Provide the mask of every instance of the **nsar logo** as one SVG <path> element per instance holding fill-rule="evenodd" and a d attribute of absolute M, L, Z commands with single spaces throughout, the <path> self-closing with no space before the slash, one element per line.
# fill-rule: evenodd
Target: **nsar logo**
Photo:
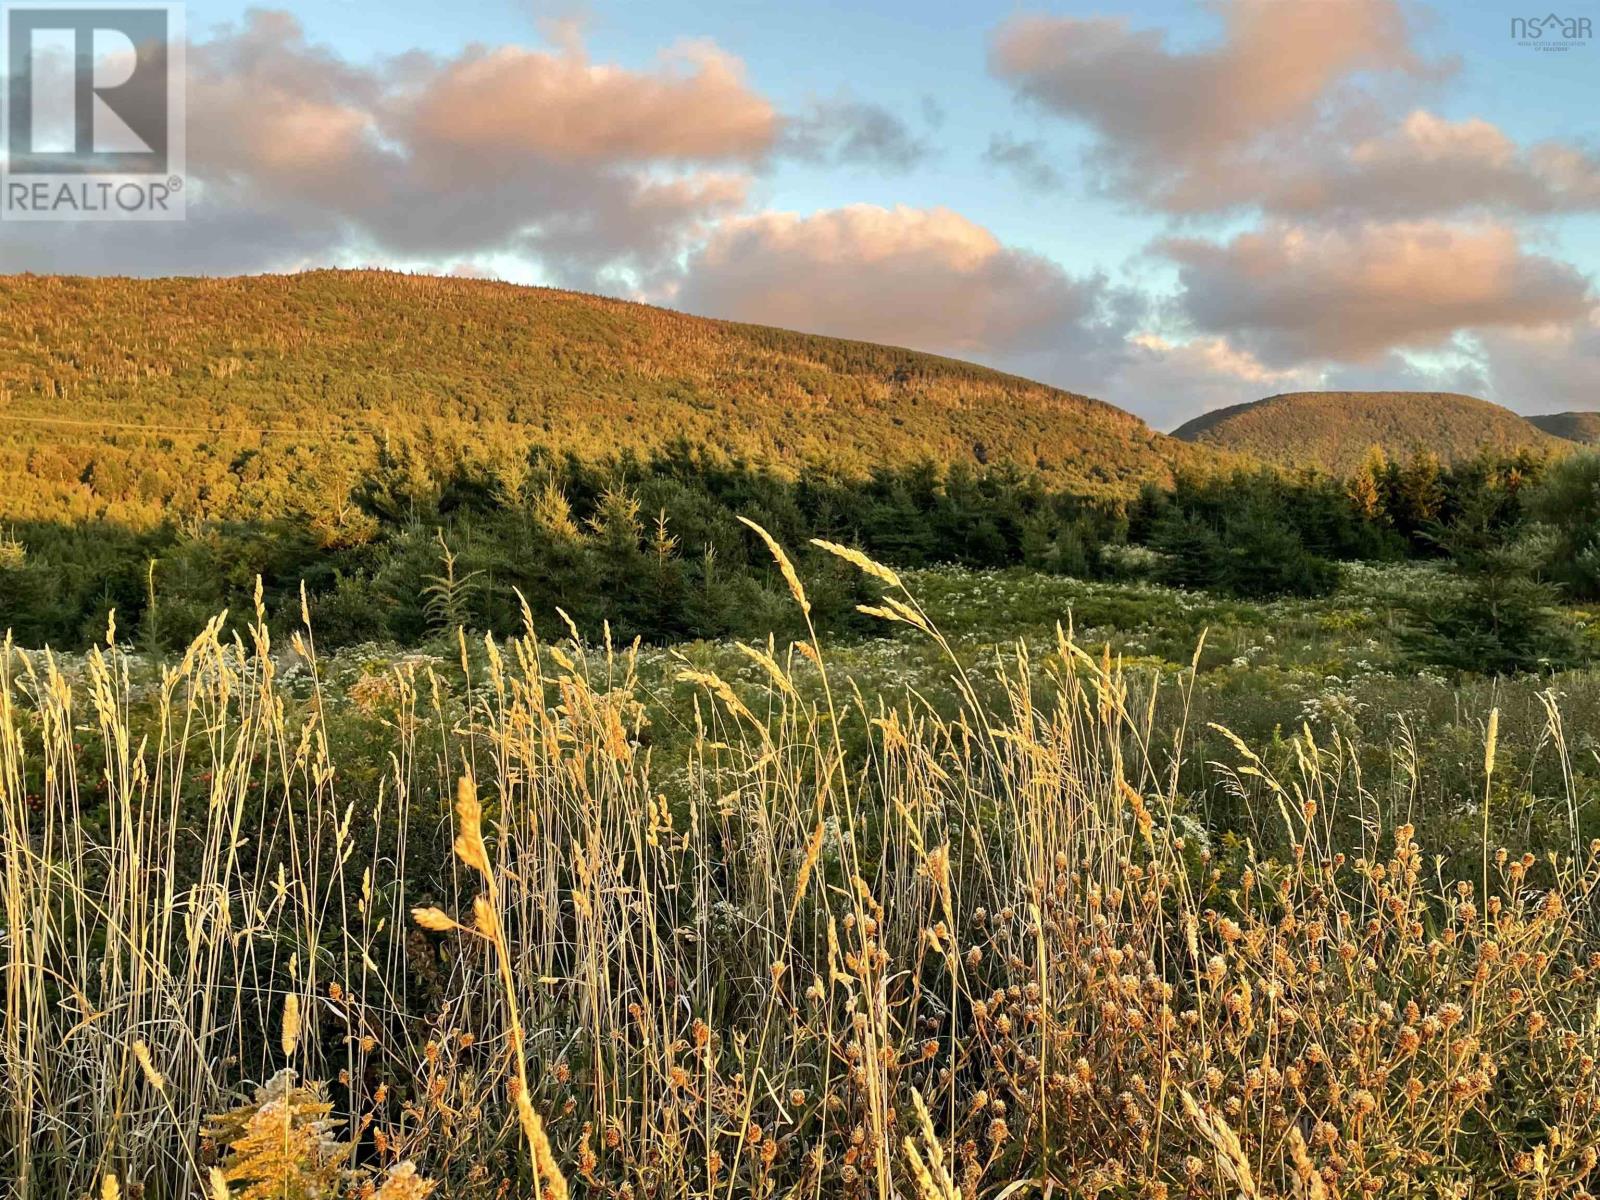
<path fill-rule="evenodd" d="M 1546 51 L 1563 52 L 1585 45 L 1592 36 L 1592 21 L 1587 16 L 1565 16 L 1552 12 L 1543 16 L 1529 17 L 1515 17 L 1511 19 L 1511 38 L 1521 46 Z"/>

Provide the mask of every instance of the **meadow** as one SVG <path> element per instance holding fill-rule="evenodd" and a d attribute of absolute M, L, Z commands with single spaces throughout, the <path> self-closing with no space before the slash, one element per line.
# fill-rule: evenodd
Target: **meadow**
<path fill-rule="evenodd" d="M 1132 581 L 945 567 L 898 572 L 840 547 L 813 547 L 872 584 L 865 631 L 818 635 L 805 582 L 772 542 L 795 633 L 648 645 L 587 631 L 455 634 L 318 651 L 314 612 L 219 616 L 185 651 L 135 650 L 113 629 L 88 652 L 0 651 L 0 962 L 5 967 L 0 1174 L 17 1197 L 770 1197 L 1586 1196 L 1598 1161 L 1600 908 L 1600 674 L 1587 665 L 1497 678 L 1420 665 L 1403 616 L 1449 583 L 1441 564 L 1347 565 L 1336 591 L 1253 601 Z M 1593 614 L 1567 609 L 1578 638 L 1594 647 Z"/>

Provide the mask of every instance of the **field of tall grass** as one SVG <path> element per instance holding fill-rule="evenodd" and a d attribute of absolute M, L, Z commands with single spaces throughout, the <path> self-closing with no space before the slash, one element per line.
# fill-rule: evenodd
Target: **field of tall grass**
<path fill-rule="evenodd" d="M 289 648 L 274 646 L 259 608 L 247 637 L 211 629 L 152 678 L 116 642 L 74 664 L 7 644 L 0 652 L 0 1193 L 46 1197 L 680 1197 L 1345 1196 L 1586 1196 L 1600 1148 L 1600 844 L 1585 843 L 1579 813 L 1589 800 L 1553 692 L 1538 713 L 1563 848 L 1534 857 L 1496 844 L 1500 712 L 1487 709 L 1465 765 L 1482 800 L 1480 836 L 1432 857 L 1347 739 L 1291 725 L 1271 757 L 1194 709 L 1195 668 L 1135 667 L 1062 631 L 1045 647 L 1024 640 L 981 678 L 892 571 L 840 550 L 887 589 L 876 616 L 945 657 L 939 683 L 866 693 L 816 637 L 740 648 L 741 680 L 681 657 L 679 704 L 655 704 L 635 646 L 459 638 L 459 663 L 409 656 L 341 691 L 328 690 L 309 620 Z M 1227 749 L 1213 769 L 1272 843 L 1214 837 L 1180 781 L 1200 737 Z M 375 742 L 353 748 L 337 734 L 350 707 L 369 715 Z"/>

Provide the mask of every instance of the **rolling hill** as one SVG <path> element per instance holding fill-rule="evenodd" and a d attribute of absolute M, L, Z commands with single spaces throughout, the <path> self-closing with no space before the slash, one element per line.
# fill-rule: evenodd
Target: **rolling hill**
<path fill-rule="evenodd" d="M 1446 463 L 1471 457 L 1484 447 L 1505 452 L 1523 448 L 1552 448 L 1560 443 L 1510 410 L 1484 400 L 1455 393 L 1322 391 L 1283 394 L 1206 413 L 1173 431 L 1174 438 L 1244 454 L 1289 467 L 1314 466 L 1336 473 L 1346 473 L 1358 467 L 1371 448 L 1378 447 L 1391 458 L 1404 458 L 1419 450 L 1434 452 Z"/>
<path fill-rule="evenodd" d="M 1587 444 L 1600 443 L 1600 411 L 1571 411 L 1560 413 L 1535 415 L 1526 418 L 1534 425 L 1548 434 L 1565 439 Z"/>
<path fill-rule="evenodd" d="M 286 513 L 338 524 L 352 487 L 379 462 L 428 483 L 466 465 L 514 483 L 531 447 L 592 458 L 651 452 L 681 439 L 726 458 L 788 471 L 815 464 L 856 477 L 879 465 L 1016 463 L 1062 488 L 1111 496 L 1216 456 L 1153 431 L 1132 415 L 1108 404 L 966 363 L 906 350 L 707 319 L 596 296 L 477 280 L 379 272 L 320 271 L 285 276 L 146 280 L 0 276 L 0 474 L 12 481 L 0 503 L 0 520 L 110 520 L 135 527 L 182 519 L 262 519 Z"/>

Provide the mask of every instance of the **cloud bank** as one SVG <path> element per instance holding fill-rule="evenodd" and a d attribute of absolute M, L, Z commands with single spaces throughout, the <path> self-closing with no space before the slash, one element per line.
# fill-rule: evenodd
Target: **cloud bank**
<path fill-rule="evenodd" d="M 1562 403 L 1600 406 L 1588 365 L 1567 359 L 1594 348 L 1592 280 L 1571 263 L 1527 249 L 1543 237 L 1540 220 L 1600 211 L 1600 154 L 1588 145 L 1555 139 L 1521 146 L 1491 120 L 1441 117 L 1426 101 L 1450 88 L 1460 64 L 1425 59 L 1398 0 L 1235 0 L 1219 5 L 1222 34 L 1207 47 L 1174 49 L 1163 30 L 1135 28 L 1123 20 L 1020 14 L 1001 22 L 990 36 L 989 69 L 1022 107 L 1088 133 L 1081 169 L 1093 190 L 1170 227 L 1148 249 L 1176 273 L 1176 293 L 1153 300 L 1143 329 L 1130 335 L 1132 360 L 1111 382 L 1130 389 L 1168 379 L 1186 393 L 1178 408 L 1206 405 L 1231 384 L 1247 400 L 1276 374 L 1301 386 L 1354 378 L 1426 387 L 1466 379 L 1500 399 L 1531 411 Z M 1248 227 L 1220 238 L 1205 228 L 1244 220 Z M 1153 417 L 1163 407 L 1146 396 L 1133 402 Z"/>

